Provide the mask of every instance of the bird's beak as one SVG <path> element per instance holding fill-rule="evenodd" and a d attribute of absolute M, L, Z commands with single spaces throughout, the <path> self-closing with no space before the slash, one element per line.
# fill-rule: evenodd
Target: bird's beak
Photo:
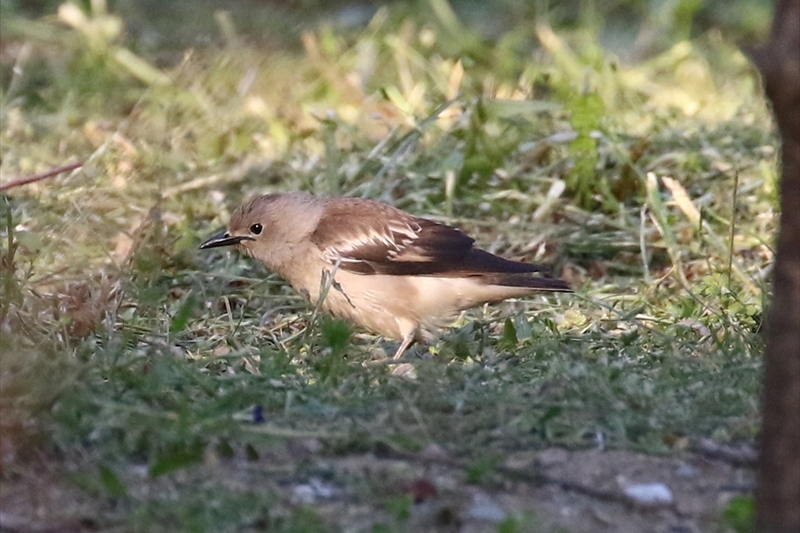
<path fill-rule="evenodd" d="M 200 245 L 199 249 L 207 249 L 211 248 L 236 245 L 245 240 L 255 240 L 251 237 L 246 235 L 240 236 L 231 236 L 226 230 L 213 236 Z"/>

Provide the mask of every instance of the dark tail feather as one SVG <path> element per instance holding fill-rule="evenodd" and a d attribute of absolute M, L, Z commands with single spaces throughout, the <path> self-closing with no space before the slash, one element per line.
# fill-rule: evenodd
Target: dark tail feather
<path fill-rule="evenodd" d="M 471 270 L 475 272 L 492 273 L 530 273 L 537 272 L 549 275 L 551 269 L 547 266 L 509 260 L 479 249 L 472 249 L 464 261 L 463 269 L 467 270 Z"/>
<path fill-rule="evenodd" d="M 482 281 L 488 285 L 495 285 L 511 287 L 520 287 L 553 292 L 573 292 L 568 283 L 564 280 L 552 278 L 536 277 L 523 274 L 486 274 L 478 276 Z"/>

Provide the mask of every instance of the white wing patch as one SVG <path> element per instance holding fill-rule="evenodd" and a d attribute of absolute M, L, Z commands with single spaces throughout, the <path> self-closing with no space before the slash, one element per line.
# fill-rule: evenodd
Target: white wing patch
<path fill-rule="evenodd" d="M 390 220 L 383 227 L 370 226 L 366 228 L 358 228 L 366 231 L 354 232 L 346 238 L 335 244 L 326 247 L 323 251 L 323 260 L 334 264 L 338 259 L 345 263 L 356 263 L 364 261 L 352 255 L 359 255 L 357 250 L 367 247 L 379 246 L 384 247 L 387 260 L 393 260 L 417 239 L 422 228 L 416 222 L 404 223 L 394 220 Z"/>

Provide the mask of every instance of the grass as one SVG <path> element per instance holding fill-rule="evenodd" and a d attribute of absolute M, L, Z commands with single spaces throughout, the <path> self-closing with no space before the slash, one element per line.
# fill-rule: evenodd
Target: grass
<path fill-rule="evenodd" d="M 292 505 L 282 496 L 282 486 L 316 477 L 344 486 L 353 500 L 377 506 L 388 523 L 403 523 L 402 497 L 380 493 L 378 481 L 326 471 L 324 458 L 367 453 L 417 453 L 434 443 L 467 465 L 467 482 L 492 485 L 496 466 L 510 453 L 559 446 L 575 449 L 602 446 L 663 454 L 679 453 L 674 443 L 710 437 L 722 443 L 751 442 L 757 432 L 762 319 L 775 226 L 776 141 L 753 69 L 731 41 L 712 29 L 683 41 L 667 30 L 625 60 L 597 44 L 602 29 L 521 18 L 490 38 L 460 20 L 445 2 L 433 0 L 419 14 L 405 4 L 381 7 L 363 28 L 309 22 L 296 40 L 260 42 L 239 12 L 193 15 L 210 26 L 211 44 L 148 50 L 135 16 L 62 7 L 59 15 L 23 18 L 11 7 L 2 18 L 0 134 L 3 182 L 79 159 L 83 169 L 9 191 L 2 199 L 2 329 L 0 370 L 4 483 L 30 478 L 42 459 L 78 493 L 96 498 L 91 528 L 134 531 L 320 530 L 329 522 L 324 510 Z M 459 225 L 494 253 L 555 264 L 577 291 L 470 311 L 433 346 L 416 348 L 416 382 L 393 380 L 380 358 L 394 347 L 326 317 L 311 322 L 312 310 L 278 279 L 248 259 L 222 252 L 200 253 L 196 245 L 226 222 L 237 204 L 254 193 L 301 189 L 323 194 L 366 196 Z M 65 516 L 85 517 L 78 502 Z M 298 16 L 281 12 L 272 24 Z"/>

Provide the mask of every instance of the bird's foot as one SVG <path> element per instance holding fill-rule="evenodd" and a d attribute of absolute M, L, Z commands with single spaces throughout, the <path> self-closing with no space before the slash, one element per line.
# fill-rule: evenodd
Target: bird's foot
<path fill-rule="evenodd" d="M 391 374 L 394 376 L 400 377 L 408 379 L 415 380 L 417 377 L 415 369 L 413 365 L 409 363 L 403 363 L 398 365 L 392 370 Z"/>

